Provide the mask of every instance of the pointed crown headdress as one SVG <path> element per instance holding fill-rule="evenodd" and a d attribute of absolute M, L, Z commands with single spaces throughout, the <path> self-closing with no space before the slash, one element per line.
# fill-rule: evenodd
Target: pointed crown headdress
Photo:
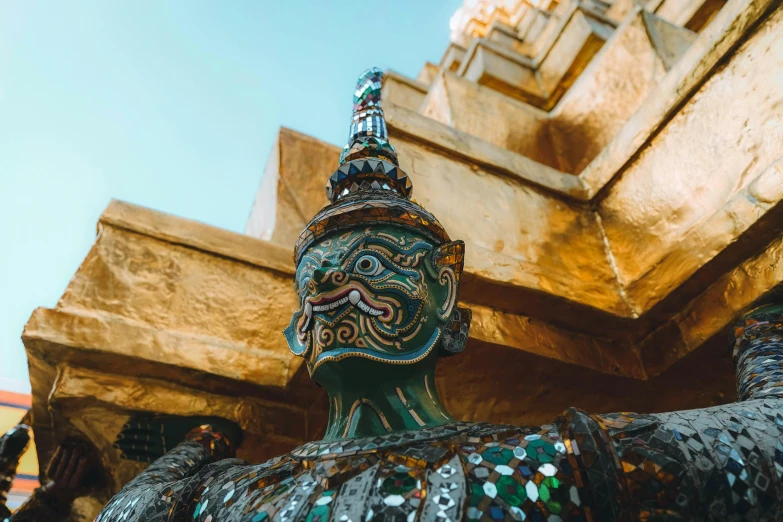
<path fill-rule="evenodd" d="M 340 156 L 340 166 L 329 178 L 326 185 L 326 193 L 330 203 L 316 214 L 300 235 L 295 246 L 294 260 L 297 265 L 303 254 L 314 242 L 332 232 L 374 224 L 390 224 L 413 230 L 429 238 L 438 246 L 450 241 L 447 233 L 435 217 L 410 198 L 412 194 L 412 184 L 406 173 L 400 168 L 395 149 L 389 142 L 381 101 L 383 73 L 379 68 L 370 68 L 360 75 L 355 89 L 353 112 L 348 141 Z"/>

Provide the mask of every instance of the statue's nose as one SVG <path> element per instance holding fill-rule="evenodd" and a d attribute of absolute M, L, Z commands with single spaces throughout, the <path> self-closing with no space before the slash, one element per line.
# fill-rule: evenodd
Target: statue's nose
<path fill-rule="evenodd" d="M 347 282 L 348 276 L 346 272 L 339 267 L 329 265 L 318 268 L 314 271 L 312 279 L 318 293 L 332 290 L 343 285 Z"/>

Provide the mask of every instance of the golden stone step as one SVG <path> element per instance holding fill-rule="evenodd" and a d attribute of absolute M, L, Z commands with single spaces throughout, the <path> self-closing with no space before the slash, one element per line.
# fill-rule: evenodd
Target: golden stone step
<path fill-rule="evenodd" d="M 293 246 L 298 235 L 313 215 L 325 205 L 324 184 L 329 174 L 338 168 L 340 148 L 303 134 L 285 128 L 281 128 L 270 152 L 261 180 L 261 184 L 255 196 L 245 231 L 250 236 L 286 245 Z"/>
<path fill-rule="evenodd" d="M 687 49 L 696 37 L 695 33 L 673 25 L 638 7 L 619 28 L 590 66 L 549 115 L 530 105 L 501 94 L 494 90 L 448 73 L 437 79 L 430 89 L 419 111 L 424 115 L 561 171 L 577 174 L 606 146 Z"/>
<path fill-rule="evenodd" d="M 468 80 L 488 87 L 510 96 L 539 107 L 545 106 L 547 102 L 546 94 L 542 87 L 535 63 L 531 59 L 484 39 L 475 39 L 466 53 L 457 74 Z"/>
<path fill-rule="evenodd" d="M 525 49 L 525 43 L 519 38 L 515 29 L 507 24 L 495 21 L 490 24 L 487 30 L 486 39 L 489 41 L 513 51 L 522 54 Z"/>
<path fill-rule="evenodd" d="M 618 28 L 599 54 L 552 111 L 550 129 L 553 147 L 559 162 L 556 167 L 565 172 L 580 173 L 615 136 L 642 104 L 696 37 L 695 33 L 672 25 L 638 7 Z"/>
<path fill-rule="evenodd" d="M 581 5 L 576 7 L 548 52 L 544 49 L 545 57 L 541 58 L 538 71 L 540 75 L 542 88 L 547 94 L 547 102 L 544 108 L 548 109 L 554 106 L 560 98 L 577 79 L 612 33 L 614 26 L 612 22 L 605 18 L 600 18 L 594 13 L 585 9 Z"/>
<path fill-rule="evenodd" d="M 547 110 L 553 107 L 590 61 L 613 30 L 613 22 L 589 9 L 580 2 L 575 2 L 562 18 L 552 17 L 528 46 L 527 56 L 490 40 L 478 38 L 473 40 L 457 73 L 464 78 L 489 87 L 510 96 Z"/>
<path fill-rule="evenodd" d="M 428 88 L 432 83 L 440 71 L 440 67 L 432 62 L 425 62 L 416 79 L 420 83 Z"/>
<path fill-rule="evenodd" d="M 535 59 L 540 63 L 550 51 L 555 43 L 559 41 L 563 32 L 575 14 L 580 11 L 611 26 L 617 25 L 614 21 L 606 15 L 606 10 L 603 5 L 599 6 L 589 0 L 567 0 L 560 3 L 550 12 L 546 12 L 547 18 L 545 25 L 539 27 L 537 32 L 529 32 L 524 39 L 528 48 L 522 53 Z"/>
<path fill-rule="evenodd" d="M 467 80 L 451 73 L 446 72 L 436 78 L 421 106 L 419 112 L 429 118 L 508 150 L 522 155 L 544 165 L 559 168 L 550 138 L 549 129 L 549 117 L 546 112 L 507 96 L 487 87 Z"/>
<path fill-rule="evenodd" d="M 441 59 L 439 66 L 442 70 L 446 70 L 456 72 L 459 68 L 465 56 L 466 48 L 453 42 L 450 43 Z"/>
<path fill-rule="evenodd" d="M 663 0 L 654 13 L 673 24 L 681 26 L 695 32 L 699 32 L 715 17 L 722 7 L 726 4 L 727 0 Z"/>
<path fill-rule="evenodd" d="M 407 109 L 418 111 L 428 91 L 428 86 L 415 80 L 406 77 L 393 71 L 386 71 L 382 88 L 382 96 L 384 100 L 389 100 L 389 102 Z"/>
<path fill-rule="evenodd" d="M 530 10 L 526 11 L 516 26 L 517 33 L 519 38 L 525 41 L 534 41 L 552 17 L 552 14 L 547 11 L 540 9 L 531 8 Z"/>

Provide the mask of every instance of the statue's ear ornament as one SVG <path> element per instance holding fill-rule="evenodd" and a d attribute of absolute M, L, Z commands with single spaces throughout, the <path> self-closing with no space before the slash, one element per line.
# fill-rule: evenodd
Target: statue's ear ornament
<path fill-rule="evenodd" d="M 430 257 L 431 270 L 441 283 L 450 285 L 449 291 L 443 309 L 439 309 L 439 314 L 445 314 L 440 318 L 445 321 L 441 328 L 441 338 L 440 351 L 443 356 L 455 355 L 463 351 L 467 342 L 472 314 L 471 310 L 457 306 L 459 288 L 459 284 L 464 265 L 464 259 L 465 245 L 463 241 L 458 240 L 445 243 L 434 249 Z"/>
<path fill-rule="evenodd" d="M 460 281 L 464 265 L 464 259 L 465 245 L 462 239 L 445 243 L 434 249 L 431 257 L 432 269 L 437 274 L 441 268 L 448 267 L 452 269 L 455 275 L 456 281 Z"/>
<path fill-rule="evenodd" d="M 449 356 L 461 353 L 464 349 L 468 339 L 469 333 L 470 322 L 472 318 L 472 310 L 460 307 L 455 307 L 448 322 L 442 327 L 440 351 L 442 356 Z"/>
<path fill-rule="evenodd" d="M 301 311 L 293 314 L 290 324 L 284 329 L 283 332 L 290 350 L 296 356 L 305 357 L 311 344 L 309 338 L 311 332 L 307 332 L 303 337 L 297 334 L 297 325 L 302 315 Z"/>

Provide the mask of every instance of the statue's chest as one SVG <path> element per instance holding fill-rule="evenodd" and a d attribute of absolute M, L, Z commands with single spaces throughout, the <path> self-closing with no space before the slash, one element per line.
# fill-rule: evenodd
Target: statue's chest
<path fill-rule="evenodd" d="M 253 476 L 252 467 L 213 480 L 215 490 L 207 490 L 198 500 L 203 509 L 197 506 L 194 520 L 265 522 L 360 522 L 379 521 L 412 522 L 416 520 L 438 522 L 466 520 L 546 520 L 553 515 L 565 520 L 580 512 L 579 497 L 565 445 L 557 439 L 542 434 L 506 433 L 498 440 L 471 440 L 465 437 L 394 448 L 367 454 L 308 460 L 285 460 L 262 474 Z"/>

